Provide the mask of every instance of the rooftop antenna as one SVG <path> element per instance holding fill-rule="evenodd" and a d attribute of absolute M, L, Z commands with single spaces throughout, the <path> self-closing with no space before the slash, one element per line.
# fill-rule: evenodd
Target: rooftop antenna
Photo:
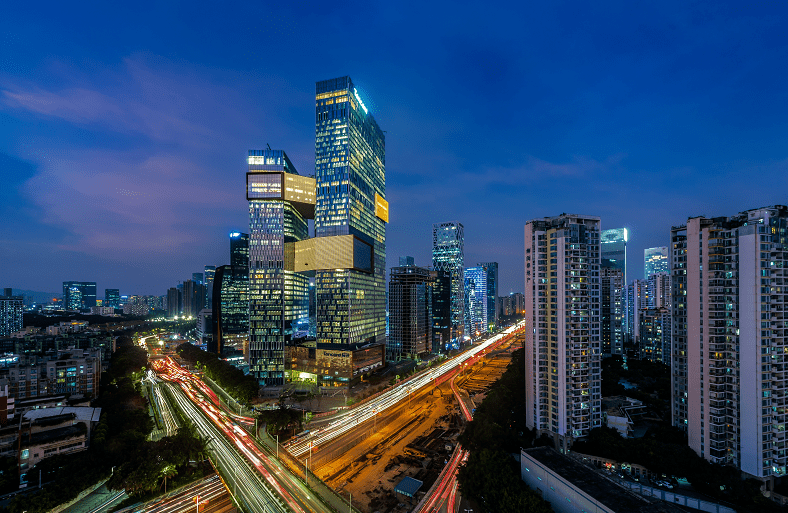
<path fill-rule="evenodd" d="M 269 143 L 265 143 L 267 144 L 267 148 L 268 150 L 272 150 L 272 148 L 271 148 Z"/>

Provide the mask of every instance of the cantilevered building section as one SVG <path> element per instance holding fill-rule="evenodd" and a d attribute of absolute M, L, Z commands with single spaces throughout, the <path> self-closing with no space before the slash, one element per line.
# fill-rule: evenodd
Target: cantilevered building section
<path fill-rule="evenodd" d="M 683 232 L 686 238 L 686 263 L 674 259 L 673 276 L 686 269 L 686 295 L 675 293 L 682 290 L 682 281 L 674 280 L 673 325 L 686 322 L 686 361 L 676 361 L 676 349 L 683 350 L 683 344 L 674 342 L 674 365 L 683 369 L 681 374 L 674 373 L 674 393 L 686 390 L 686 419 L 689 444 L 697 453 L 711 462 L 732 464 L 751 476 L 762 478 L 785 475 L 788 458 L 786 451 L 786 390 L 788 386 L 788 342 L 785 329 L 786 293 L 786 266 L 788 262 L 788 206 L 773 206 L 746 211 L 732 217 L 706 218 L 689 218 L 686 227 L 673 228 L 674 249 Z"/>
<path fill-rule="evenodd" d="M 448 272 L 450 276 L 451 284 L 451 339 L 461 338 L 465 324 L 464 317 L 465 311 L 464 298 L 465 294 L 464 287 L 464 227 L 459 221 L 433 224 L 433 269 Z"/>
<path fill-rule="evenodd" d="M 576 438 L 585 437 L 591 429 L 601 426 L 600 261 L 600 217 L 563 214 L 556 217 L 533 220 L 525 224 L 525 318 L 528 324 L 525 349 L 526 365 L 526 407 L 528 427 L 555 436 L 560 451 L 565 452 Z"/>
<path fill-rule="evenodd" d="M 308 238 L 307 220 L 314 217 L 315 195 L 315 178 L 300 176 L 283 150 L 249 150 L 247 181 L 247 198 L 249 202 L 250 228 L 249 253 L 249 353 L 250 371 L 263 386 L 282 386 L 285 382 L 285 346 L 290 343 L 297 324 L 308 324 L 309 291 L 309 276 L 295 271 L 294 253 L 295 243 Z"/>
<path fill-rule="evenodd" d="M 316 181 L 315 238 L 311 247 L 304 247 L 302 255 L 314 255 L 304 263 L 315 266 L 317 347 L 339 351 L 354 351 L 363 347 L 380 346 L 381 361 L 371 366 L 381 365 L 385 344 L 385 258 L 386 226 L 389 214 L 385 194 L 385 138 L 367 105 L 348 76 L 317 82 L 316 87 L 315 177 Z M 354 375 L 362 372 L 359 368 L 354 370 Z"/>

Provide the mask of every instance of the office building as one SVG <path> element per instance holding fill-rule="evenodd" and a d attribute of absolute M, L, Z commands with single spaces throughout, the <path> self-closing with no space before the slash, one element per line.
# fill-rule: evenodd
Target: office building
<path fill-rule="evenodd" d="M 213 292 L 213 285 L 216 267 L 212 265 L 206 265 L 204 271 L 204 282 L 206 291 L 206 295 L 205 302 L 206 307 L 210 308 L 212 304 Z"/>
<path fill-rule="evenodd" d="M 628 231 L 625 227 L 615 229 L 602 230 L 601 245 L 601 265 L 624 270 L 626 280 L 626 249 L 628 238 Z"/>
<path fill-rule="evenodd" d="M 465 314 L 464 267 L 464 227 L 460 222 L 433 223 L 433 268 L 442 271 L 449 273 L 451 284 L 451 339 L 462 340 L 465 322 L 464 318 Z"/>
<path fill-rule="evenodd" d="M 487 332 L 495 331 L 498 321 L 498 310 L 497 306 L 498 290 L 498 262 L 487 262 L 485 263 L 478 263 L 477 266 L 482 267 L 486 270 L 487 276 Z"/>
<path fill-rule="evenodd" d="M 120 305 L 120 298 L 119 289 L 105 289 L 105 296 L 103 304 L 101 306 L 105 307 L 118 308 Z"/>
<path fill-rule="evenodd" d="M 205 302 L 206 293 L 205 292 L 205 287 L 201 282 L 193 280 L 188 280 L 184 282 L 183 297 L 183 315 L 186 317 L 196 318 L 200 311 L 206 307 Z M 202 273 L 194 273 L 198 275 Z"/>
<path fill-rule="evenodd" d="M 230 258 L 231 264 L 218 267 L 215 272 L 212 310 L 214 331 L 213 339 L 207 350 L 226 356 L 236 356 L 241 354 L 248 360 L 249 324 L 249 234 L 237 232 L 233 232 L 229 234 L 230 242 Z"/>
<path fill-rule="evenodd" d="M 486 267 L 469 267 L 464 270 L 464 299 L 465 313 L 464 317 L 465 325 L 464 329 L 465 335 L 471 339 L 479 337 L 487 332 L 489 328 L 488 319 L 488 272 Z"/>
<path fill-rule="evenodd" d="M 432 346 L 431 351 L 434 353 L 440 353 L 447 350 L 451 340 L 452 327 L 451 320 L 451 279 L 450 275 L 447 271 L 435 270 L 430 270 L 431 286 L 432 335 Z"/>
<path fill-rule="evenodd" d="M 639 358 L 657 363 L 661 363 L 669 366 L 671 358 L 671 311 L 667 308 L 648 308 L 640 311 L 639 316 L 639 337 L 638 348 Z"/>
<path fill-rule="evenodd" d="M 528 327 L 525 344 L 526 372 L 526 421 L 528 427 L 553 437 L 559 450 L 564 453 L 575 439 L 585 437 L 590 430 L 601 426 L 600 259 L 600 217 L 563 214 L 559 216 L 529 221 L 525 226 L 525 317 Z"/>
<path fill-rule="evenodd" d="M 646 279 L 653 274 L 662 273 L 670 273 L 669 252 L 667 246 L 648 248 L 644 250 L 644 263 L 645 277 Z"/>
<path fill-rule="evenodd" d="M 15 296 L 11 295 L 11 289 L 5 289 L 5 296 L 0 297 L 0 337 L 8 337 L 12 334 L 21 331 L 23 327 L 23 298 L 20 296 Z"/>
<path fill-rule="evenodd" d="M 380 346 L 374 352 L 382 355 L 385 351 L 385 272 L 386 224 L 389 218 L 388 204 L 385 199 L 385 136 L 349 76 L 316 82 L 315 163 L 316 195 L 314 228 L 315 240 L 307 244 L 315 247 L 316 325 L 317 347 L 335 351 L 355 351 L 363 347 Z M 353 361 L 353 377 L 359 375 L 364 365 Z"/>
<path fill-rule="evenodd" d="M 247 181 L 247 198 L 249 202 L 250 221 L 249 322 L 249 357 L 250 371 L 263 386 L 283 386 L 285 382 L 285 347 L 291 344 L 300 324 L 308 327 L 309 279 L 307 272 L 295 272 L 295 243 L 308 239 L 308 219 L 314 219 L 315 194 L 315 179 L 300 176 L 283 150 L 249 150 Z"/>
<path fill-rule="evenodd" d="M 785 451 L 788 436 L 785 430 L 788 347 L 785 328 L 786 294 L 786 268 L 788 264 L 788 206 L 770 206 L 746 211 L 730 217 L 690 218 L 685 226 L 671 229 L 674 242 L 674 255 L 683 248 L 685 260 L 673 259 L 673 276 L 685 277 L 686 282 L 674 281 L 673 325 L 686 325 L 686 336 L 674 337 L 674 367 L 680 367 L 681 373 L 674 373 L 674 391 L 686 390 L 686 426 L 690 448 L 710 462 L 731 464 L 750 476 L 762 479 L 785 475 L 788 457 Z M 677 361 L 676 355 L 685 351 L 686 360 Z"/>
<path fill-rule="evenodd" d="M 68 281 L 63 283 L 63 302 L 67 309 L 73 310 L 84 309 L 88 309 L 96 305 L 96 282 L 84 282 Z M 75 299 L 77 296 L 76 291 L 79 291 L 79 300 Z"/>
<path fill-rule="evenodd" d="M 391 268 L 389 284 L 389 334 L 386 347 L 386 358 L 390 361 L 397 361 L 407 358 L 413 359 L 430 351 L 432 344 L 432 278 L 430 270 L 413 265 L 413 257 L 403 260 L 407 265 Z"/>
<path fill-rule="evenodd" d="M 192 281 L 193 281 L 197 284 L 204 284 L 204 280 L 203 282 L 204 277 L 203 273 L 192 273 Z"/>
<path fill-rule="evenodd" d="M 625 331 L 624 326 L 625 313 L 624 308 L 624 269 L 609 267 L 603 265 L 600 269 L 600 279 L 601 329 L 602 354 L 605 356 L 622 355 Z"/>

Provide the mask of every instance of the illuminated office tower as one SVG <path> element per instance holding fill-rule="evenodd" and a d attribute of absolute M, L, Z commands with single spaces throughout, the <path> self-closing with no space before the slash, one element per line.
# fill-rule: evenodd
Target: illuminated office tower
<path fill-rule="evenodd" d="M 316 82 L 315 168 L 316 198 L 314 225 L 315 239 L 304 246 L 306 250 L 314 252 L 316 299 L 316 348 L 352 352 L 364 346 L 371 348 L 367 353 L 381 360 L 366 364 L 352 356 L 353 377 L 359 375 L 362 368 L 382 365 L 385 351 L 385 305 L 386 287 L 385 272 L 386 224 L 388 220 L 388 205 L 385 199 L 385 136 L 350 78 L 346 77 Z"/>
<path fill-rule="evenodd" d="M 102 306 L 106 307 L 119 308 L 120 302 L 120 298 L 119 289 L 105 289 L 105 296 L 104 301 Z"/>
<path fill-rule="evenodd" d="M 487 326 L 486 331 L 491 332 L 495 330 L 498 322 L 498 310 L 497 306 L 498 296 L 498 262 L 487 262 L 485 263 L 478 263 L 477 266 L 482 267 L 486 270 L 487 276 L 486 280 L 487 282 Z"/>
<path fill-rule="evenodd" d="M 247 195 L 250 219 L 249 274 L 249 353 L 250 371 L 262 386 L 282 386 L 285 382 L 285 347 L 290 344 L 300 323 L 308 327 L 309 307 L 309 278 L 307 274 L 295 271 L 295 243 L 308 239 L 308 220 L 314 217 L 315 195 L 315 179 L 300 176 L 283 150 L 249 150 L 247 181 Z"/>
<path fill-rule="evenodd" d="M 84 282 L 68 281 L 63 283 L 63 302 L 67 308 L 76 310 L 88 308 L 96 306 L 96 282 Z M 78 289 L 80 298 L 78 302 L 72 298 L 72 290 Z"/>
<path fill-rule="evenodd" d="M 193 281 L 198 284 L 204 284 L 204 277 L 203 273 L 192 273 L 192 281 Z"/>
<path fill-rule="evenodd" d="M 606 356 L 623 354 L 624 328 L 624 269 L 600 266 L 600 286 L 601 293 L 600 297 L 601 311 L 601 332 L 602 354 Z"/>
<path fill-rule="evenodd" d="M 682 344 L 687 356 L 680 364 L 685 375 L 674 373 L 674 380 L 683 380 L 686 392 L 688 443 L 695 452 L 709 461 L 734 465 L 746 474 L 763 480 L 785 475 L 788 465 L 786 419 L 786 390 L 788 386 L 788 340 L 786 336 L 785 319 L 788 291 L 785 286 L 788 263 L 788 206 L 770 206 L 746 211 L 730 217 L 690 218 L 685 226 L 672 229 L 673 237 L 686 236 L 685 262 L 674 261 L 674 277 L 680 272 L 686 279 L 685 294 L 673 299 L 673 323 L 686 323 L 686 336 Z"/>
<path fill-rule="evenodd" d="M 653 274 L 662 273 L 669 273 L 670 271 L 669 254 L 668 247 L 656 247 L 652 248 L 648 248 L 644 250 L 644 263 L 645 277 L 646 279 Z"/>
<path fill-rule="evenodd" d="M 488 322 L 488 275 L 487 268 L 479 266 L 466 268 L 464 271 L 465 334 L 473 339 L 487 332 L 489 327 Z"/>
<path fill-rule="evenodd" d="M 587 436 L 590 430 L 601 426 L 601 415 L 600 272 L 600 217 L 563 214 L 559 216 L 529 221 L 525 226 L 525 318 L 527 325 L 525 347 L 526 371 L 526 422 L 528 427 L 553 437 L 560 452 L 567 452 L 573 440 Z"/>
<path fill-rule="evenodd" d="M 625 320 L 624 328 L 627 334 L 632 334 L 628 329 L 630 320 L 627 318 L 626 299 L 625 292 L 623 288 L 627 282 L 627 273 L 626 262 L 627 254 L 626 249 L 628 238 L 628 231 L 625 227 L 615 229 L 602 230 L 601 241 L 601 256 L 600 265 L 603 267 L 622 270 L 623 276 L 621 295 L 625 299 L 621 303 L 621 309 L 612 311 L 614 316 L 619 317 Z"/>
<path fill-rule="evenodd" d="M 458 222 L 433 223 L 433 269 L 449 272 L 451 283 L 451 338 L 462 340 L 465 322 L 465 309 L 464 300 L 465 296 L 464 283 L 464 229 L 462 224 Z"/>
<path fill-rule="evenodd" d="M 214 277 L 212 310 L 214 322 L 214 335 L 208 350 L 220 354 L 235 356 L 242 354 L 248 358 L 249 321 L 249 234 L 232 231 L 230 235 L 230 258 L 231 264 L 218 267 Z"/>

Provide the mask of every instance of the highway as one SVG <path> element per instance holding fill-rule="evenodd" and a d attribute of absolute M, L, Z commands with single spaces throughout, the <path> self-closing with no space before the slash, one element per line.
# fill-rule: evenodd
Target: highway
<path fill-rule="evenodd" d="M 225 477 L 227 485 L 241 508 L 247 512 L 278 512 L 293 511 L 298 513 L 331 511 L 320 500 L 312 490 L 275 459 L 266 454 L 262 449 L 238 423 L 254 422 L 251 418 L 239 416 L 224 410 L 215 394 L 200 380 L 174 362 L 171 358 L 155 361 L 152 366 L 162 378 L 168 381 L 169 390 L 186 416 L 194 421 L 199 434 L 207 440 L 216 465 Z"/>
<path fill-rule="evenodd" d="M 522 329 L 525 325 L 523 321 L 509 328 L 502 333 L 494 336 L 472 347 L 459 355 L 400 384 L 364 404 L 339 414 L 325 427 L 311 432 L 300 438 L 289 442 L 285 445 L 290 453 L 299 458 L 307 454 L 311 447 L 317 447 L 345 433 L 394 405 L 422 387 L 440 382 L 446 374 L 462 365 L 472 366 L 486 351 L 494 348 L 510 335 Z"/>

